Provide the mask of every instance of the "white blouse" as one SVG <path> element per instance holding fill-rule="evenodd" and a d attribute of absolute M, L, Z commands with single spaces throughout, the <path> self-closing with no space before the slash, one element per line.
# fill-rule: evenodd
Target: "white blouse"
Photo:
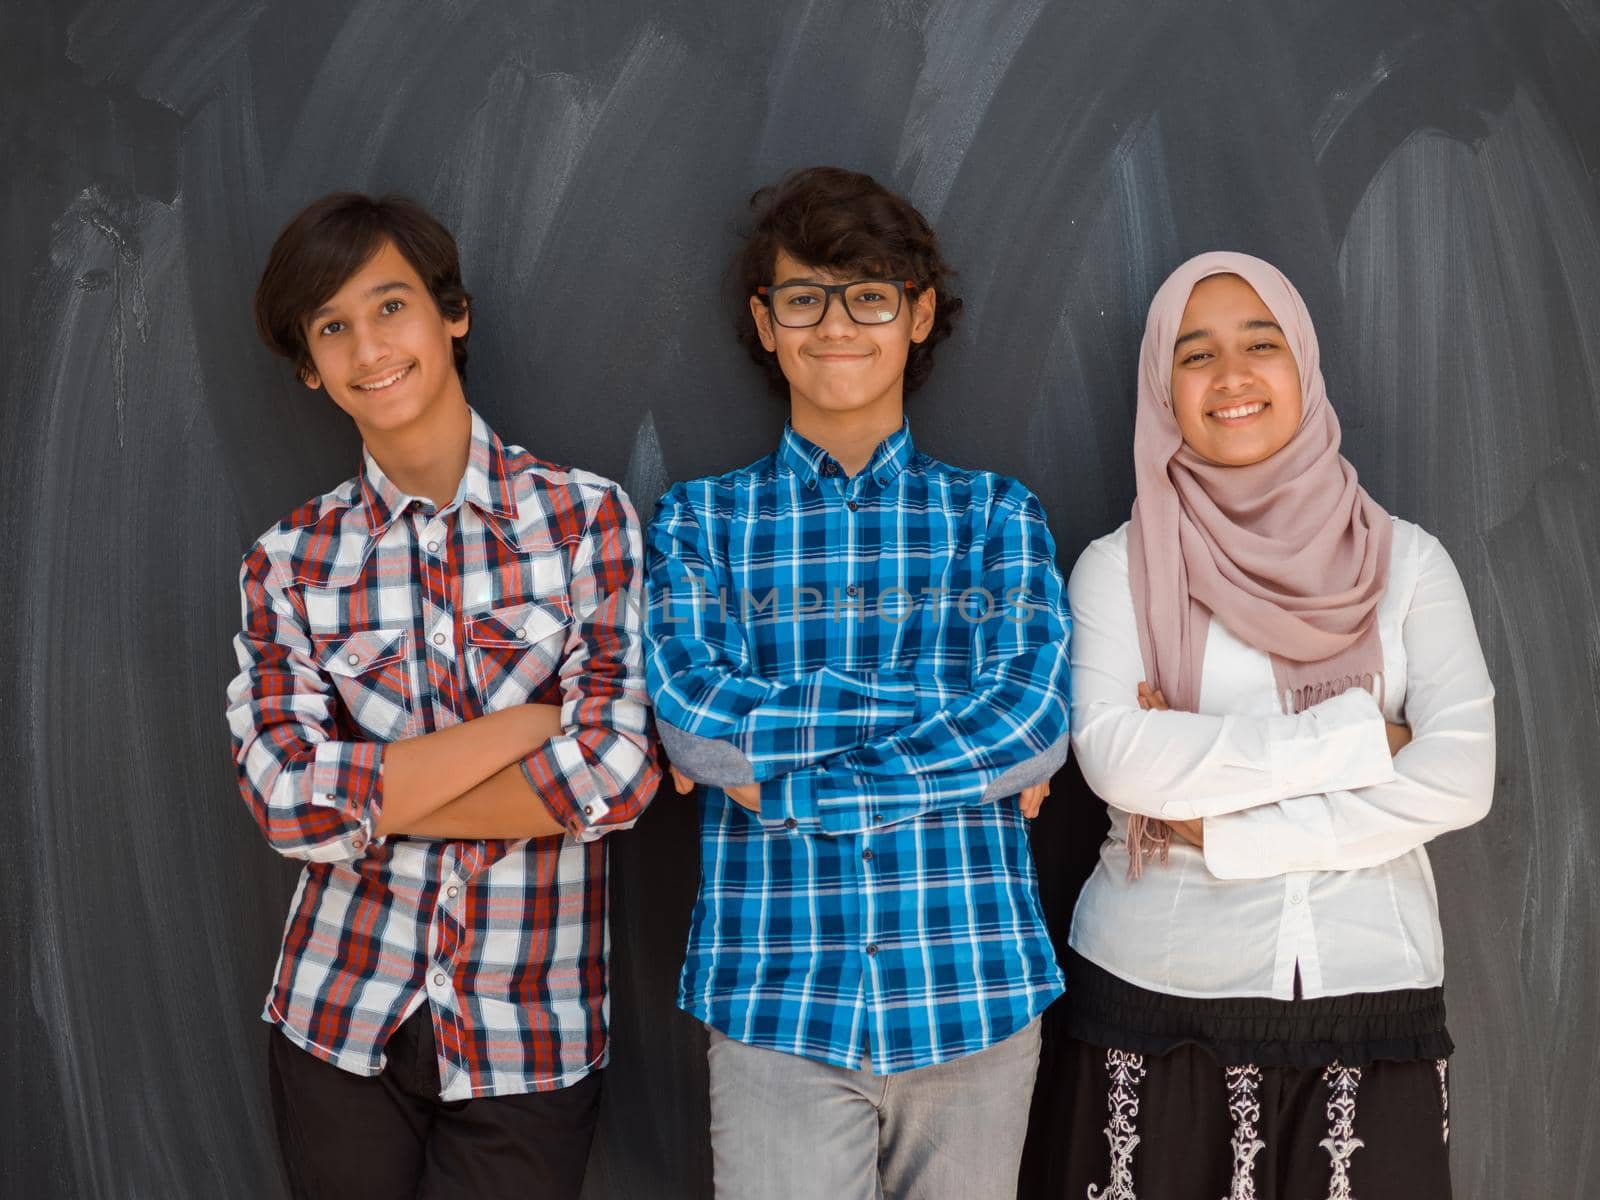
<path fill-rule="evenodd" d="M 1069 942 L 1077 952 L 1121 978 L 1150 990 L 1197 997 L 1258 996 L 1292 999 L 1297 964 L 1305 997 L 1435 986 L 1443 981 L 1443 957 L 1435 887 L 1424 843 L 1483 818 L 1491 802 L 1495 764 L 1493 690 L 1459 574 L 1438 540 L 1413 524 L 1396 519 L 1389 583 L 1377 609 L 1384 659 L 1383 712 L 1371 693 L 1355 688 L 1296 715 L 1283 714 L 1269 657 L 1212 621 L 1204 654 L 1198 713 L 1142 711 L 1135 692 L 1144 675 L 1128 575 L 1126 526 L 1086 547 L 1070 577 L 1073 744 L 1088 785 L 1110 805 L 1111 831 L 1075 911 Z M 1173 836 L 1168 862 L 1149 859 L 1141 879 L 1127 880 L 1127 813 L 1182 820 L 1204 818 L 1204 851 Z M 1414 740 L 1391 759 L 1384 718 L 1410 726 Z"/>

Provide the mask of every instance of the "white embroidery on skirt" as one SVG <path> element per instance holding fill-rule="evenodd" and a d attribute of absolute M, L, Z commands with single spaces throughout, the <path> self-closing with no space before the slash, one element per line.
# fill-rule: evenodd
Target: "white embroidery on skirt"
<path fill-rule="evenodd" d="M 1228 1108 L 1234 1122 L 1234 1133 L 1232 1141 L 1233 1171 L 1230 1193 L 1223 1200 L 1256 1200 L 1253 1173 L 1254 1158 L 1266 1145 L 1258 1136 L 1257 1123 L 1260 1117 L 1259 1090 L 1262 1072 L 1254 1063 L 1244 1066 L 1227 1067 L 1225 1071 L 1228 1093 Z"/>
<path fill-rule="evenodd" d="M 1329 1136 L 1318 1144 L 1330 1154 L 1331 1166 L 1328 1200 L 1354 1200 L 1348 1173 L 1352 1154 L 1365 1143 L 1355 1136 L 1353 1127 L 1357 1094 L 1362 1072 L 1360 1068 L 1345 1067 L 1336 1060 L 1323 1071 L 1322 1080 L 1331 1090 L 1326 1110 L 1329 1126 Z"/>
<path fill-rule="evenodd" d="M 1442 1142 L 1447 1145 L 1449 1138 L 1449 1101 L 1448 1078 L 1448 1059 L 1441 1058 L 1436 1060 L 1436 1068 L 1439 1080 L 1441 1099 L 1442 1123 Z"/>
<path fill-rule="evenodd" d="M 1138 1200 L 1133 1187 L 1131 1163 L 1134 1151 L 1140 1140 L 1136 1127 L 1139 1105 L 1137 1088 L 1146 1073 L 1142 1055 L 1113 1049 L 1107 1052 L 1106 1067 L 1110 1082 L 1107 1097 L 1109 1119 L 1105 1130 L 1110 1152 L 1110 1179 L 1104 1188 L 1091 1184 L 1087 1190 L 1088 1200 Z"/>

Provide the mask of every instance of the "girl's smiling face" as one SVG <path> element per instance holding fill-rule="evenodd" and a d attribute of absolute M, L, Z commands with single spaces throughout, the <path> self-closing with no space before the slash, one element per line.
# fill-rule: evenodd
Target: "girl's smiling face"
<path fill-rule="evenodd" d="M 1171 384 L 1173 412 L 1186 445 L 1204 460 L 1223 466 L 1247 466 L 1269 458 L 1292 439 L 1301 423 L 1302 391 L 1298 366 L 1278 321 L 1253 288 L 1238 275 L 1220 274 L 1204 278 L 1194 287 L 1182 316 L 1173 354 Z"/>

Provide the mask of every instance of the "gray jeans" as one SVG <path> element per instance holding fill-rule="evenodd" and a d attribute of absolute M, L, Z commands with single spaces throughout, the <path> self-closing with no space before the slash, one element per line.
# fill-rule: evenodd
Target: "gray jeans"
<path fill-rule="evenodd" d="M 1014 1196 L 1040 1051 L 1040 1023 L 1038 1019 L 995 1046 L 950 1062 L 885 1076 L 867 1069 L 851 1070 L 744 1044 L 713 1030 L 709 1047 L 711 1134 L 717 1200 L 1000 1200 Z"/>

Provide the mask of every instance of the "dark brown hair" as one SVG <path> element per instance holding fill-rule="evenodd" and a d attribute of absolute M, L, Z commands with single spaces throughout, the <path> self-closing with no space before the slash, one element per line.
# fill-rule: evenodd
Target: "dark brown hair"
<path fill-rule="evenodd" d="M 454 321 L 466 314 L 471 298 L 462 285 L 458 247 L 449 230 L 419 204 L 404 195 L 390 194 L 376 199 L 356 192 L 336 192 L 312 202 L 287 224 L 274 243 L 255 294 L 255 322 L 262 341 L 274 352 L 290 359 L 302 380 L 313 368 L 305 328 L 309 315 L 325 303 L 388 242 L 393 244 L 419 274 L 443 318 Z M 464 379 L 467 360 L 466 335 L 452 338 L 456 372 Z"/>
<path fill-rule="evenodd" d="M 931 372 L 933 349 L 951 333 L 963 303 L 946 285 L 955 272 L 943 259 L 932 227 L 914 206 L 867 175 L 831 166 L 820 166 L 792 171 L 773 185 L 757 190 L 749 200 L 756 219 L 735 259 L 735 273 L 742 292 L 738 339 L 765 372 L 774 393 L 787 398 L 789 391 L 775 353 L 765 350 L 748 312 L 748 300 L 760 286 L 770 285 L 777 255 L 781 249 L 800 262 L 832 273 L 909 279 L 936 292 L 935 320 L 925 341 L 910 346 L 903 386 L 908 394 L 920 386 Z"/>

